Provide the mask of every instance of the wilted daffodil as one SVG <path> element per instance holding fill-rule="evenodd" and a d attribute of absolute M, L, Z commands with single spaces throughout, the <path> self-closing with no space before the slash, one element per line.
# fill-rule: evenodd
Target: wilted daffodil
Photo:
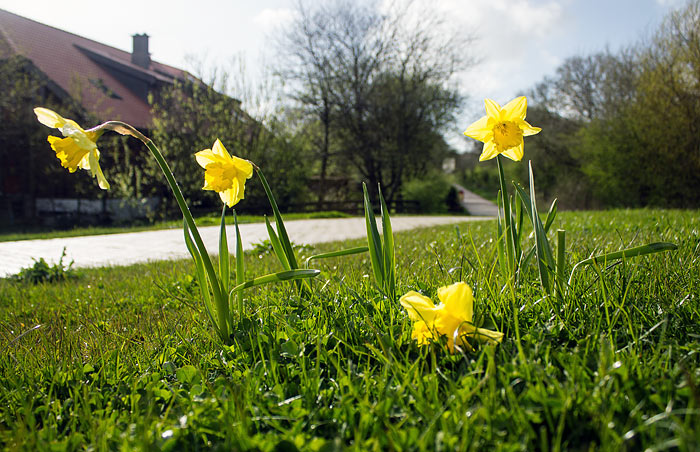
<path fill-rule="evenodd" d="M 443 335 L 447 336 L 449 350 L 454 351 L 454 344 L 471 351 L 471 347 L 465 339 L 469 337 L 484 342 L 497 343 L 502 341 L 503 333 L 482 328 L 475 327 L 472 322 L 473 316 L 473 296 L 471 287 L 462 281 L 449 286 L 438 288 L 438 297 L 442 303 L 437 305 L 429 298 L 412 290 L 400 298 L 400 303 L 407 311 L 410 319 L 414 321 L 412 336 L 420 345 L 424 345 Z"/>
<path fill-rule="evenodd" d="M 91 171 L 92 177 L 96 177 L 100 188 L 109 190 L 109 184 L 103 174 L 99 162 L 100 155 L 96 142 L 104 130 L 86 131 L 72 120 L 64 118 L 53 111 L 42 107 L 36 107 L 34 111 L 39 121 L 46 126 L 59 129 L 64 137 L 49 136 L 48 140 L 60 161 L 62 166 L 73 172 L 80 168 Z"/>
<path fill-rule="evenodd" d="M 480 161 L 489 160 L 500 154 L 519 162 L 523 156 L 524 137 L 539 133 L 542 128 L 534 127 L 525 121 L 527 105 L 526 97 L 522 96 L 511 101 L 502 108 L 499 104 L 489 98 L 485 99 L 485 106 L 487 115 L 481 118 L 469 126 L 463 134 L 484 143 L 483 151 L 479 158 Z"/>
<path fill-rule="evenodd" d="M 249 161 L 230 155 L 219 139 L 217 139 L 212 148 L 195 153 L 196 161 L 205 169 L 205 179 L 204 190 L 210 190 L 218 192 L 223 202 L 230 208 L 244 198 L 244 188 L 245 180 L 251 178 L 253 171 L 253 165 Z"/>

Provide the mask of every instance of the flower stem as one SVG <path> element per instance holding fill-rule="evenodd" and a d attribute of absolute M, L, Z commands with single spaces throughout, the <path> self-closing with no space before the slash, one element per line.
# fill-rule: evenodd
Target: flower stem
<path fill-rule="evenodd" d="M 163 173 L 189 228 L 195 243 L 200 252 L 204 266 L 211 284 L 213 294 L 217 304 L 220 332 L 224 338 L 228 336 L 229 327 L 228 310 L 228 297 L 224 298 L 220 285 L 210 258 L 185 199 L 173 174 L 162 154 L 151 140 L 129 124 L 118 121 L 110 121 L 96 127 L 92 130 L 108 129 L 123 135 L 129 135 L 143 142 L 152 154 Z"/>
<path fill-rule="evenodd" d="M 506 258 L 507 260 L 509 274 L 505 275 L 510 279 L 513 279 L 516 272 L 515 247 L 515 237 L 513 229 L 514 225 L 512 219 L 510 206 L 510 202 L 506 185 L 502 161 L 502 157 L 499 153 L 496 158 L 497 162 L 499 177 L 501 197 L 501 201 L 504 213 L 504 224 L 503 239 L 505 243 L 506 256 L 500 256 L 501 259 Z"/>

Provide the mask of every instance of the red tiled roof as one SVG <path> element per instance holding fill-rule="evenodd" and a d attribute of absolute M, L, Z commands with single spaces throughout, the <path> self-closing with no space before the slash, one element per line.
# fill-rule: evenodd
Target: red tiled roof
<path fill-rule="evenodd" d="M 139 95 L 130 89 L 113 75 L 116 71 L 129 77 L 147 82 L 151 85 L 167 83 L 172 83 L 176 79 L 184 79 L 190 77 L 185 71 L 167 65 L 152 61 L 147 69 L 131 63 L 131 53 L 120 50 L 100 43 L 14 14 L 0 8 L 0 42 L 0 58 L 8 57 L 7 53 L 23 55 L 27 58 L 70 96 L 80 100 L 85 109 L 96 114 L 102 120 L 121 120 L 138 127 L 148 127 L 151 123 L 151 109 L 144 97 Z M 102 88 L 106 88 L 117 96 L 107 95 Z"/>

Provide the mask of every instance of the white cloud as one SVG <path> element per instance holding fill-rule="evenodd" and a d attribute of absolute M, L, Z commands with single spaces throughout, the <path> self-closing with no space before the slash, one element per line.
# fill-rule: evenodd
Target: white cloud
<path fill-rule="evenodd" d="M 416 7 L 435 10 L 449 21 L 452 27 L 476 38 L 464 52 L 480 61 L 475 67 L 459 77 L 460 84 L 465 93 L 479 98 L 490 97 L 507 103 L 508 97 L 529 88 L 545 74 L 553 71 L 558 61 L 548 49 L 552 42 L 566 34 L 569 20 L 565 14 L 567 5 L 573 0 L 418 0 Z"/>
<path fill-rule="evenodd" d="M 271 31 L 290 22 L 294 16 L 294 10 L 287 8 L 265 8 L 253 18 L 253 22 L 262 28 L 266 32 Z"/>

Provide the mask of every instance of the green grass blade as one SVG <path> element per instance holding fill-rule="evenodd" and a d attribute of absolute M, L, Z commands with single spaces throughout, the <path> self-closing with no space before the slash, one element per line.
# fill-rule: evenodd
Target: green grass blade
<path fill-rule="evenodd" d="M 522 260 L 522 264 L 521 264 L 523 268 L 526 268 L 529 264 L 536 252 L 536 247 L 532 246 L 528 252 L 524 254 L 524 256 Z"/>
<path fill-rule="evenodd" d="M 226 204 L 224 204 L 222 210 L 220 223 L 219 246 L 219 275 L 223 293 L 228 293 L 229 289 L 230 275 L 230 264 L 226 230 L 225 216 L 226 214 Z"/>
<path fill-rule="evenodd" d="M 536 252 L 541 283 L 546 293 L 551 294 L 552 287 L 551 280 L 551 273 L 554 269 L 554 261 L 550 246 L 543 226 L 538 214 L 536 204 L 536 198 L 534 184 L 534 177 L 532 169 L 532 163 L 529 161 L 529 172 L 531 211 L 531 218 L 535 234 L 535 240 Z"/>
<path fill-rule="evenodd" d="M 503 228 L 504 223 L 502 203 L 502 198 L 499 190 L 499 195 L 497 198 L 498 208 L 497 233 L 497 238 L 498 260 L 502 273 L 508 278 L 509 272 L 507 258 L 506 258 L 504 229 Z"/>
<path fill-rule="evenodd" d="M 555 198 L 551 205 L 545 220 L 544 229 L 545 233 L 548 233 L 550 228 L 553 223 L 557 213 L 558 202 L 558 198 Z"/>
<path fill-rule="evenodd" d="M 610 261 L 623 258 L 630 258 L 667 251 L 675 250 L 677 249 L 677 245 L 667 242 L 656 242 L 619 251 L 594 256 L 579 262 L 573 266 L 567 285 L 570 287 L 572 283 L 574 275 L 578 269 L 586 265 L 609 262 Z"/>
<path fill-rule="evenodd" d="M 521 199 L 521 204 L 526 208 L 528 217 L 532 217 L 532 203 L 531 198 L 519 184 L 513 183 L 516 190 Z M 556 217 L 558 210 L 558 199 L 555 199 L 549 209 L 547 216 L 545 220 L 544 227 L 545 233 L 548 233 Z"/>
<path fill-rule="evenodd" d="M 384 288 L 384 280 L 383 257 L 382 246 L 373 210 L 365 183 L 363 182 L 363 187 L 364 205 L 366 225 L 369 252 L 375 281 L 380 288 Z"/>
<path fill-rule="evenodd" d="M 276 233 L 272 227 L 267 216 L 265 216 L 265 220 L 269 238 L 276 256 L 282 265 L 285 270 L 291 270 L 287 255 L 284 250 Z"/>
<path fill-rule="evenodd" d="M 381 187 L 378 186 L 378 191 L 381 207 L 383 234 L 383 257 L 385 290 L 391 299 L 395 299 L 395 261 L 394 242 L 389 210 L 381 191 Z"/>
<path fill-rule="evenodd" d="M 516 259 L 520 260 L 522 253 L 522 233 L 524 217 L 523 212 L 522 203 L 519 196 L 517 192 L 513 198 L 515 211 L 515 243 Z"/>
<path fill-rule="evenodd" d="M 619 251 L 603 254 L 586 259 L 579 262 L 574 266 L 577 267 L 594 263 L 608 262 L 616 259 L 636 257 L 665 251 L 675 250 L 677 249 L 677 245 L 667 242 L 656 242 Z"/>
<path fill-rule="evenodd" d="M 293 250 L 292 246 L 285 228 L 283 220 L 275 199 L 269 186 L 261 170 L 257 169 L 256 171 L 262 183 L 267 196 L 273 211 L 275 219 L 279 241 L 287 257 L 290 268 L 294 269 L 298 268 L 298 266 Z"/>
<path fill-rule="evenodd" d="M 317 260 L 329 258 L 345 256 L 355 254 L 363 253 L 368 251 L 368 247 L 364 246 L 360 247 L 346 249 L 325 253 L 314 255 L 306 259 L 306 268 L 308 265 L 312 260 Z"/>
<path fill-rule="evenodd" d="M 531 220 L 532 216 L 532 203 L 530 197 L 527 193 L 524 188 L 517 183 L 514 182 L 513 184 L 521 200 L 521 203 L 526 212 L 526 214 Z"/>
<path fill-rule="evenodd" d="M 287 281 L 289 281 L 312 278 L 319 275 L 321 271 L 314 269 L 298 269 L 294 270 L 286 271 L 266 275 L 254 278 L 236 286 L 230 291 L 233 293 L 252 287 L 265 284 Z"/>
<path fill-rule="evenodd" d="M 566 259 L 566 234 L 565 230 L 559 229 L 557 232 L 557 250 L 556 273 L 556 277 L 557 285 L 556 290 L 559 295 L 563 295 L 566 291 L 565 286 L 566 281 L 565 274 L 567 264 Z"/>
<path fill-rule="evenodd" d="M 236 263 L 236 286 L 245 282 L 245 268 L 243 248 L 237 216 L 235 209 L 233 212 L 236 237 L 236 251 L 235 255 Z M 243 294 L 242 291 L 237 293 L 239 316 L 243 317 Z"/>

